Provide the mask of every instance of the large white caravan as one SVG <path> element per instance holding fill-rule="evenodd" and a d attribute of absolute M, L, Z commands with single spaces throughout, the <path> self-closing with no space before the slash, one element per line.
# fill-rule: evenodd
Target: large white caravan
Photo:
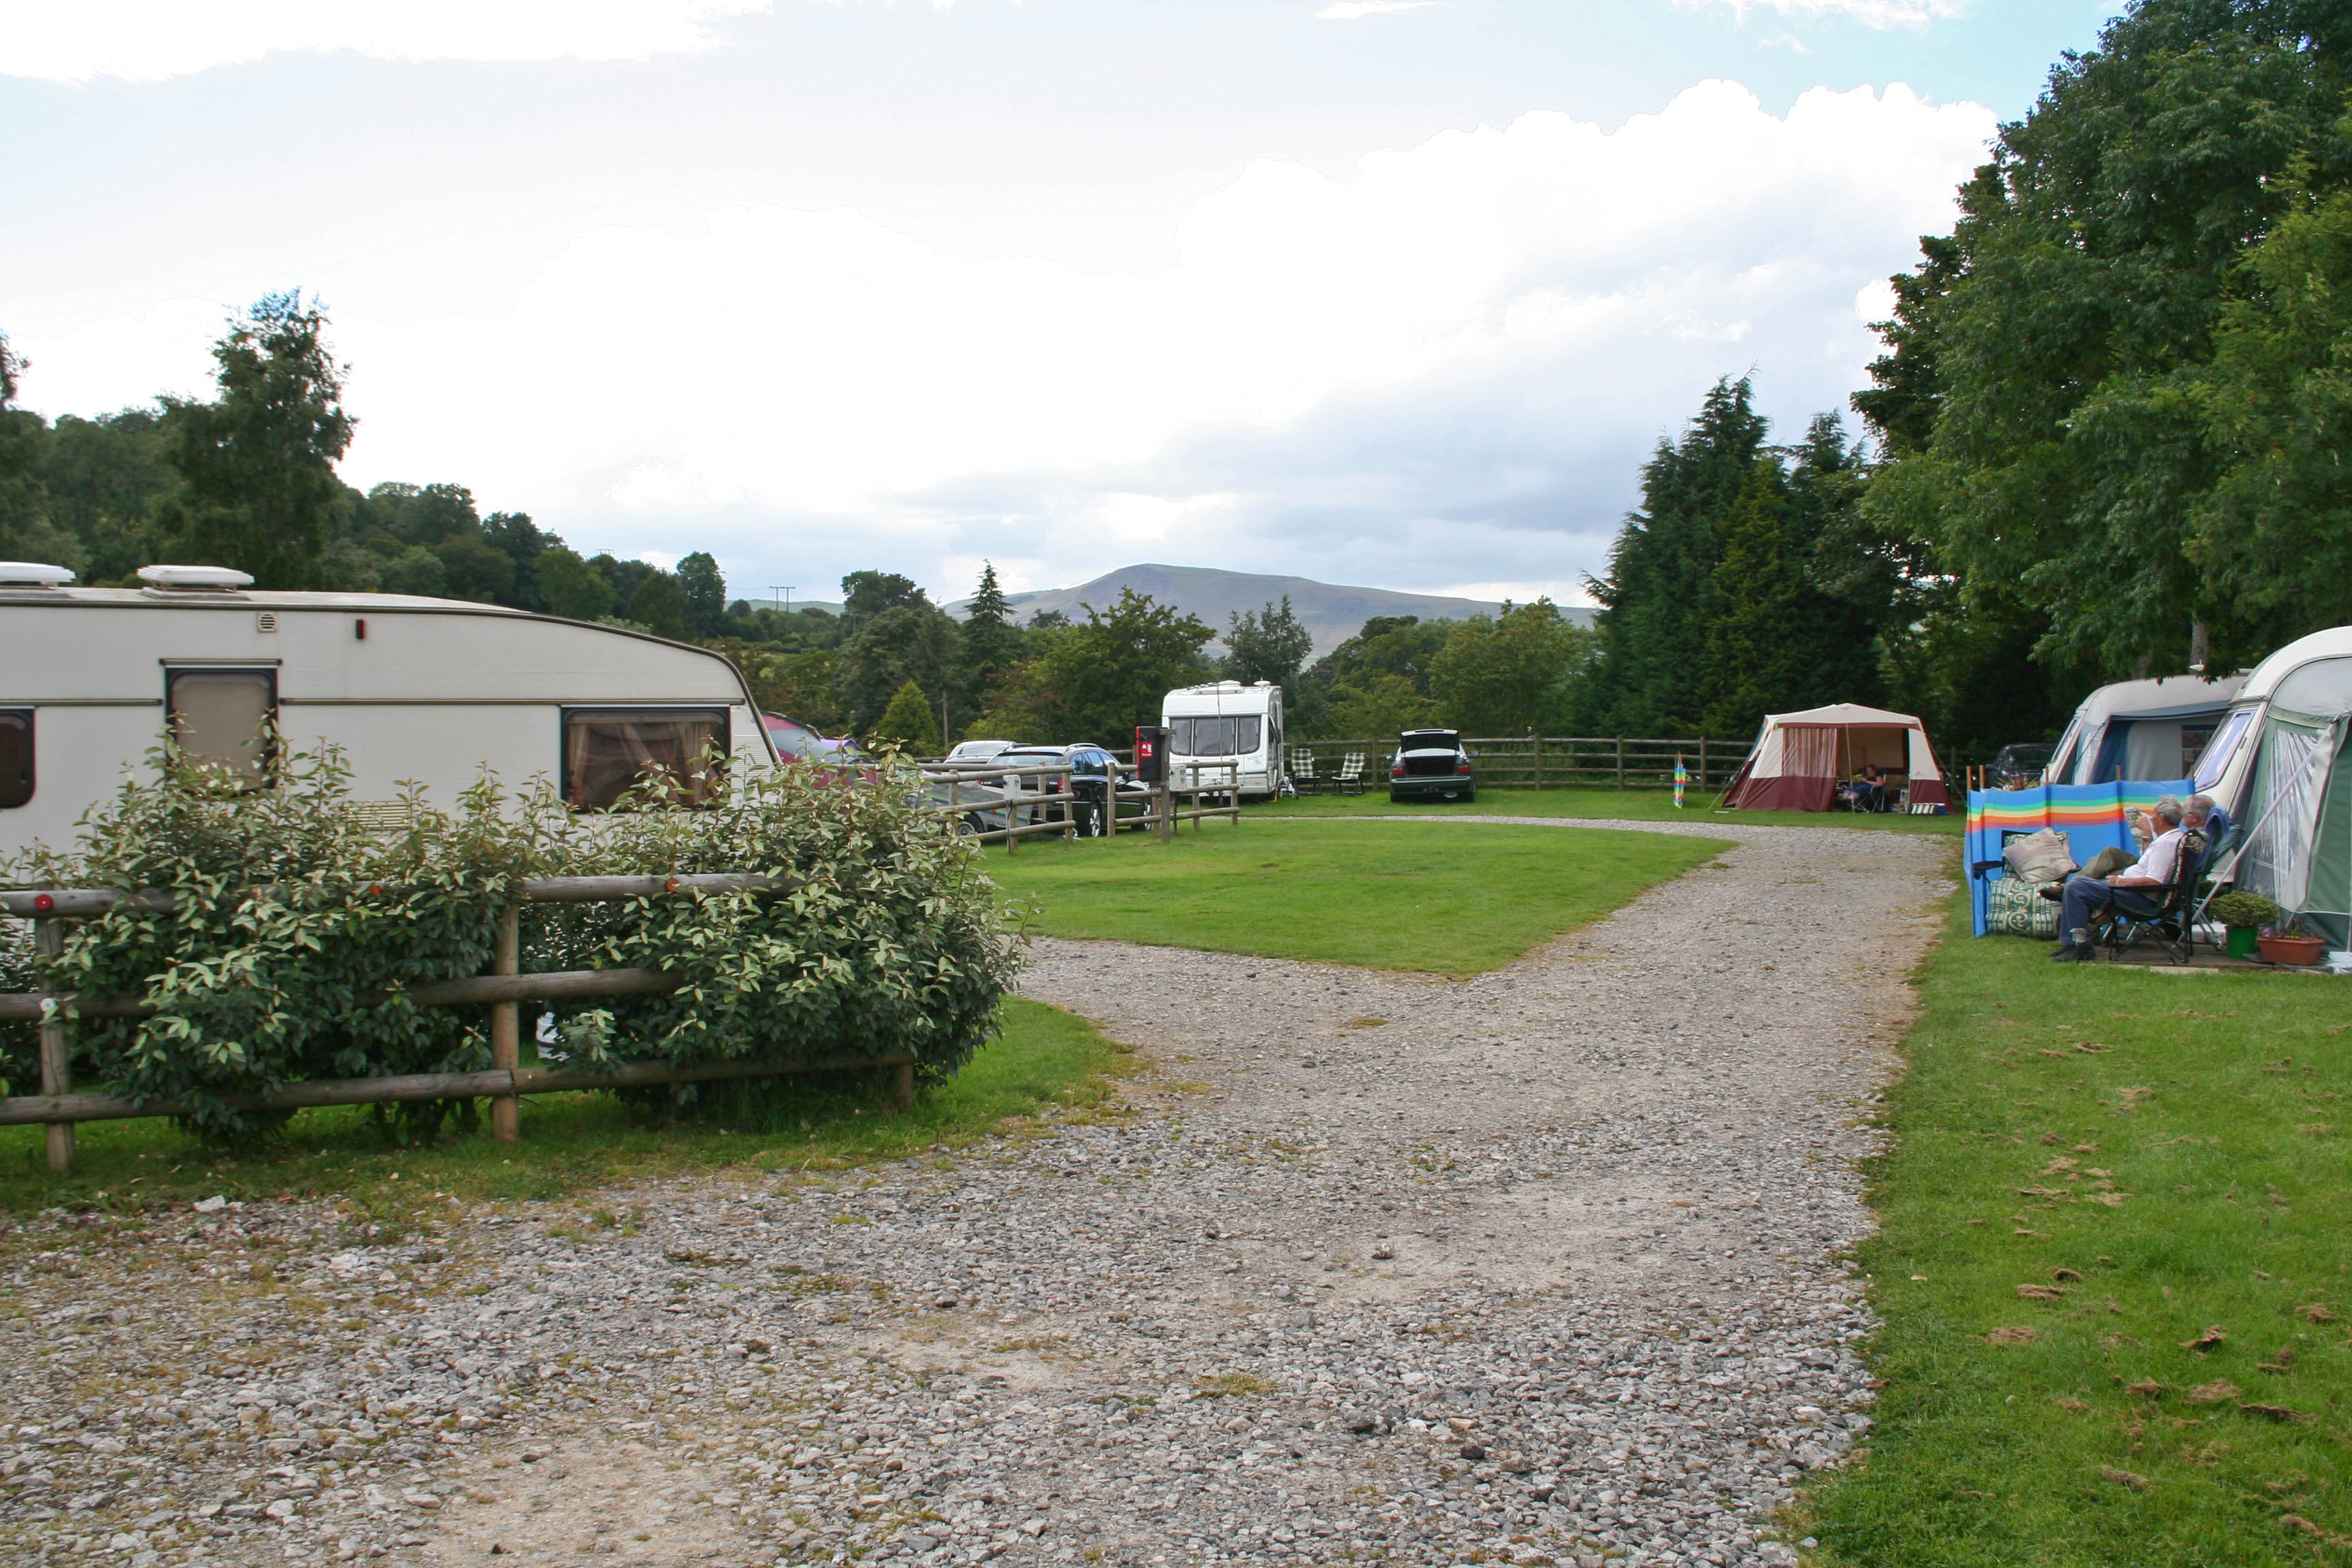
<path fill-rule="evenodd" d="M 394 809 L 403 781 L 417 781 L 444 806 L 488 768 L 512 788 L 542 775 L 578 810 L 603 806 L 654 766 L 680 772 L 710 743 L 754 769 L 775 762 L 741 674 L 721 656 L 658 637 L 490 605 L 403 595 L 248 591 L 243 574 L 207 568 L 147 568 L 142 589 L 74 588 L 62 570 L 0 563 L 0 863 L 37 841 L 68 847 L 80 816 L 130 776 L 148 776 L 148 757 L 169 724 L 189 752 L 218 758 L 264 780 L 271 763 L 256 739 L 270 718 L 282 744 L 299 752 L 331 742 L 344 750 L 355 798 Z"/>
<path fill-rule="evenodd" d="M 1189 784 L 1197 763 L 1237 763 L 1241 795 L 1268 796 L 1279 792 L 1283 778 L 1283 717 L 1281 687 L 1264 681 L 1249 684 L 1223 681 L 1170 691 L 1163 700 L 1162 722 L 1171 731 L 1169 765 L 1171 779 Z M 1223 784 L 1228 773 L 1221 766 L 1199 771 L 1198 777 L 1211 784 Z"/>

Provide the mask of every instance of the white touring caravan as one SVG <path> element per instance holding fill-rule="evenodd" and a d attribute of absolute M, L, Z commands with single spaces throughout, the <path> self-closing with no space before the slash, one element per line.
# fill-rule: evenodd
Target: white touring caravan
<path fill-rule="evenodd" d="M 739 671 L 719 655 L 649 636 L 490 605 L 402 595 L 249 591 L 244 574 L 206 567 L 147 567 L 142 589 L 77 588 L 62 568 L 0 563 L 0 867 L 37 842 L 67 848 L 83 813 L 145 768 L 168 723 L 188 751 L 223 760 L 264 780 L 271 763 L 255 742 L 270 718 L 283 745 L 303 752 L 329 741 L 344 750 L 355 798 L 394 810 L 402 781 L 417 780 L 443 805 L 490 768 L 511 788 L 543 775 L 579 810 L 607 805 L 652 766 L 684 771 L 711 742 L 755 769 L 775 765 L 757 710 Z"/>
<path fill-rule="evenodd" d="M 1281 687 L 1263 680 L 1250 685 L 1223 681 L 1170 691 L 1162 700 L 1162 722 L 1171 731 L 1169 765 L 1171 780 L 1189 784 L 1191 764 L 1237 763 L 1241 795 L 1266 797 L 1279 793 L 1283 780 L 1284 733 Z M 1221 767 L 1200 773 L 1202 781 L 1213 784 L 1223 781 L 1226 771 Z"/>

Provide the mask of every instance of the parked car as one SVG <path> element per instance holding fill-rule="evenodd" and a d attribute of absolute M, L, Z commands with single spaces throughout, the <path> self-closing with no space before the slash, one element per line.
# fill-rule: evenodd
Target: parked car
<path fill-rule="evenodd" d="M 780 759 L 787 763 L 815 759 L 823 755 L 824 738 L 814 728 L 782 714 L 762 710 L 759 717 Z"/>
<path fill-rule="evenodd" d="M 954 782 L 958 804 L 971 803 L 961 815 L 966 830 L 976 833 L 1003 830 L 1007 826 L 1071 822 L 1082 837 L 1103 837 L 1119 815 L 1140 816 L 1149 808 L 1139 800 L 1119 802 L 1117 788 L 1129 781 L 1118 758 L 1106 750 L 1087 742 L 1063 746 L 1012 746 L 987 759 L 1011 769 L 1066 765 L 1072 773 L 1066 792 L 1063 780 L 1047 774 L 969 776 Z M 934 777 L 929 788 L 935 804 L 949 805 L 950 782 Z M 1008 802 L 1004 805 L 982 804 L 992 798 Z"/>
<path fill-rule="evenodd" d="M 1475 786 L 1473 764 L 1456 730 L 1421 730 L 1401 733 L 1390 773 L 1391 801 L 1400 803 L 1414 800 L 1475 800 Z"/>
<path fill-rule="evenodd" d="M 783 715 L 762 710 L 760 715 L 761 724 L 780 760 L 788 765 L 806 762 L 855 772 L 823 775 L 828 783 L 846 776 L 869 784 L 879 781 L 871 756 L 854 737 L 826 738 L 813 727 Z"/>
<path fill-rule="evenodd" d="M 1988 766 L 1987 778 L 1990 787 L 2000 789 L 2026 789 L 2042 783 L 2055 749 L 2053 743 L 2013 743 L 2000 749 Z"/>
<path fill-rule="evenodd" d="M 947 752 L 940 763 L 947 766 L 964 766 L 985 762 L 1016 747 L 1020 743 L 1008 740 L 979 739 L 961 742 Z"/>

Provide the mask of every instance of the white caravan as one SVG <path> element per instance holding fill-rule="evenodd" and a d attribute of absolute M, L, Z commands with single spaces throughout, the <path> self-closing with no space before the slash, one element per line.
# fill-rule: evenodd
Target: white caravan
<path fill-rule="evenodd" d="M 131 777 L 150 777 L 147 758 L 169 723 L 190 752 L 218 758 L 264 781 L 271 763 L 255 739 L 272 719 L 281 745 L 302 752 L 331 741 L 346 753 L 353 797 L 395 814 L 402 782 L 417 781 L 445 807 L 487 767 L 512 789 L 544 775 L 576 810 L 605 805 L 652 766 L 683 773 L 709 743 L 754 768 L 773 767 L 775 759 L 741 674 L 720 655 L 649 636 L 485 605 L 403 595 L 247 591 L 245 574 L 205 567 L 148 567 L 143 589 L 76 588 L 63 570 L 0 563 L 0 867 L 37 842 L 68 848 L 79 817 Z"/>
<path fill-rule="evenodd" d="M 1189 788 L 1192 763 L 1238 763 L 1240 795 L 1267 797 L 1278 794 L 1283 781 L 1284 733 L 1281 687 L 1263 680 L 1250 685 L 1223 681 L 1170 691 L 1162 701 L 1162 722 L 1171 731 L 1169 764 L 1171 781 Z M 1224 767 L 1202 770 L 1199 776 L 1205 784 L 1221 784 L 1229 776 Z"/>

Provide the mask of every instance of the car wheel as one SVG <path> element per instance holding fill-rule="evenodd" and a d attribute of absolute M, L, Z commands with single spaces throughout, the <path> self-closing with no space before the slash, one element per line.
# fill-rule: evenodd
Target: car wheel
<path fill-rule="evenodd" d="M 1465 792 L 1463 798 L 1465 803 L 1475 803 L 1475 790 L 1474 786 Z"/>
<path fill-rule="evenodd" d="M 976 835 L 985 830 L 978 813 L 968 813 L 959 821 L 959 837 L 969 837 Z"/>

